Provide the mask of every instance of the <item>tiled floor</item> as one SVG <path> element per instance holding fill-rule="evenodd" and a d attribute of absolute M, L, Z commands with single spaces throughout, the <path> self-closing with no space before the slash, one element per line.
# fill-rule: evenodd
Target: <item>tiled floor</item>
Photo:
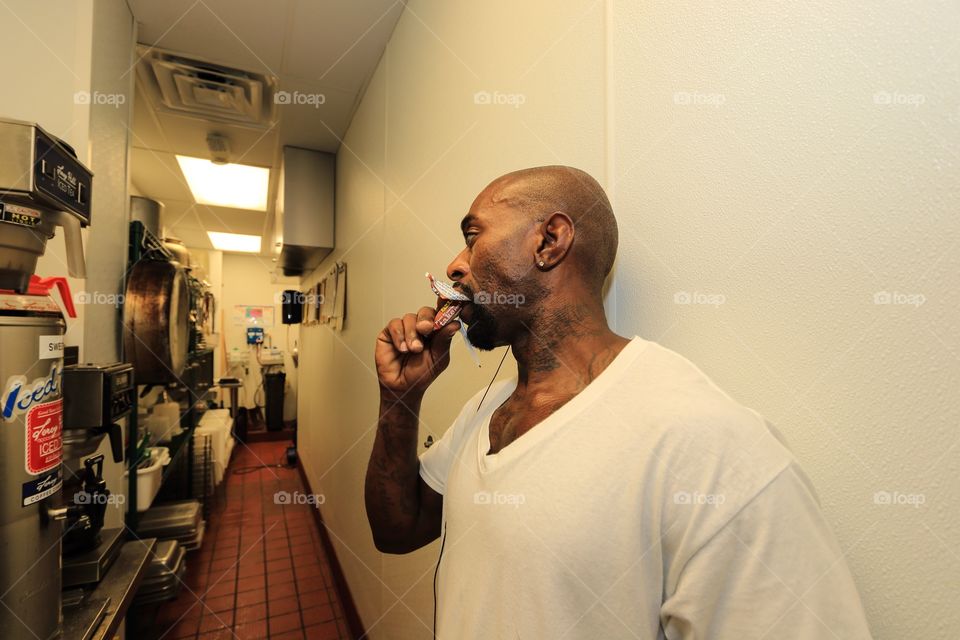
<path fill-rule="evenodd" d="M 213 509 L 202 549 L 188 554 L 185 584 L 179 597 L 160 608 L 151 635 L 163 640 L 195 639 L 268 640 L 330 640 L 350 637 L 326 556 L 308 505 L 276 503 L 275 492 L 304 491 L 298 472 L 292 469 L 272 468 L 245 474 L 227 473 L 225 495 Z M 287 442 L 261 442 L 235 448 L 230 470 L 264 463 L 273 464 L 282 459 Z"/>

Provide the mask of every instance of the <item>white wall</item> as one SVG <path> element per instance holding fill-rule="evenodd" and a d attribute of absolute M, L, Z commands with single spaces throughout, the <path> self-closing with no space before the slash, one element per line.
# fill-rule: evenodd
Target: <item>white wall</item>
<path fill-rule="evenodd" d="M 635 3 L 616 0 L 609 5 L 611 26 L 612 192 L 623 232 L 615 285 L 619 331 L 658 340 L 691 358 L 738 400 L 760 411 L 779 426 L 814 482 L 858 584 L 877 639 L 960 637 L 960 456 L 956 455 L 960 384 L 957 257 L 960 161 L 960 66 L 955 48 L 960 10 L 956 4 L 796 3 Z M 876 491 L 918 494 L 925 503 L 917 508 L 873 503 Z M 922 306 L 874 303 L 874 294 L 885 291 L 926 296 Z M 678 292 L 725 296 L 720 306 L 673 303 Z"/>
<path fill-rule="evenodd" d="M 40 3 L 22 0 L 0 3 L 0 32 L 6 53 L 0 57 L 0 69 L 4 82 L 3 101 L 0 107 L 0 117 L 37 123 L 52 135 L 64 140 L 75 149 L 80 160 L 87 166 L 91 166 L 90 105 L 74 99 L 77 93 L 91 90 L 94 0 L 56 0 Z M 63 233 L 58 231 L 56 237 L 48 242 L 45 253 L 38 261 L 37 274 L 44 277 L 67 275 L 66 256 Z M 68 323 L 64 344 L 79 347 L 82 358 L 84 308 L 81 304 L 77 309 L 78 317 Z M 70 278 L 71 291 L 83 291 L 84 280 Z M 85 245 L 90 237 L 83 231 Z"/>
<path fill-rule="evenodd" d="M 223 313 L 221 328 L 224 338 L 225 350 L 222 356 L 218 351 L 217 360 L 221 359 L 235 347 L 249 353 L 247 368 L 233 369 L 229 374 L 240 378 L 246 383 L 239 396 L 240 405 L 250 408 L 255 407 L 254 397 L 262 381 L 261 370 L 253 350 L 246 345 L 246 326 L 236 324 L 232 321 L 235 305 L 273 306 L 275 326 L 265 328 L 266 343 L 270 342 L 284 351 L 284 368 L 286 375 L 286 386 L 284 408 L 284 420 L 293 420 L 297 414 L 297 399 L 298 371 L 291 360 L 291 350 L 299 339 L 299 326 L 281 324 L 281 294 L 284 289 L 297 289 L 299 280 L 295 278 L 273 278 L 274 263 L 262 257 L 239 254 L 222 253 L 222 296 L 217 300 Z M 265 406 L 265 396 L 262 388 L 256 400 L 260 406 Z M 289 329 L 289 348 L 287 341 Z"/>
<path fill-rule="evenodd" d="M 604 18 L 602 5 L 580 2 L 555 4 L 498 2 L 476 3 L 411 2 L 400 21 L 338 153 L 336 252 L 302 284 L 306 290 L 338 259 L 347 262 L 347 318 L 340 334 L 324 326 L 304 326 L 299 440 L 303 462 L 314 490 L 325 494 L 323 513 L 369 637 L 396 640 L 431 637 L 433 565 L 437 557 L 438 543 L 407 556 L 382 556 L 373 546 L 363 507 L 363 482 L 377 418 L 378 394 L 372 359 L 375 336 L 389 319 L 435 301 L 423 272 L 441 273 L 463 244 L 458 224 L 477 192 L 497 175 L 525 166 L 564 162 L 577 165 L 604 178 Z M 473 365 L 459 338 L 455 338 L 451 367 L 427 394 L 422 415 L 421 442 L 429 434 L 439 439 L 467 398 L 490 381 L 502 352 L 484 354 L 482 370 Z M 517 94 L 517 106 L 475 103 L 474 94 L 480 91 Z M 503 377 L 515 370 L 511 362 L 504 366 Z"/>
<path fill-rule="evenodd" d="M 90 167 L 94 174 L 92 225 L 86 238 L 87 276 L 84 284 L 85 300 L 84 356 L 86 361 L 103 363 L 121 361 L 122 323 L 122 304 L 117 302 L 124 291 L 128 252 L 129 228 L 129 149 L 134 80 L 133 66 L 136 28 L 132 15 L 124 0 L 98 0 L 94 4 L 94 42 L 90 93 L 97 97 L 90 103 Z"/>
<path fill-rule="evenodd" d="M 461 245 L 457 223 L 477 192 L 494 176 L 524 166 L 558 163 L 580 166 L 606 184 L 621 223 L 621 250 L 607 301 L 619 333 L 655 339 L 691 358 L 735 398 L 769 417 L 784 432 L 813 481 L 854 573 L 877 639 L 960 636 L 960 539 L 957 422 L 960 417 L 956 276 L 960 80 L 955 45 L 956 5 L 910 5 L 628 2 L 431 3 L 410 1 L 337 155 L 337 252 L 302 285 L 308 288 L 334 259 L 348 263 L 347 325 L 339 335 L 324 327 L 304 327 L 300 414 L 301 452 L 312 486 L 327 497 L 322 511 L 371 638 L 429 638 L 436 544 L 406 557 L 384 556 L 374 550 L 363 510 L 363 480 L 378 412 L 372 353 L 375 336 L 389 318 L 433 301 L 421 277 L 425 270 L 440 272 Z M 490 354 L 477 372 L 456 340 L 452 366 L 425 399 L 421 437 L 441 435 L 467 397 L 488 382 L 500 354 Z M 923 306 L 874 304 L 875 292 L 925 295 Z M 474 104 L 478 89 L 518 95 L 521 106 Z M 874 504 L 876 491 L 920 495 L 920 507 Z M 723 304 L 682 304 L 685 294 Z"/>

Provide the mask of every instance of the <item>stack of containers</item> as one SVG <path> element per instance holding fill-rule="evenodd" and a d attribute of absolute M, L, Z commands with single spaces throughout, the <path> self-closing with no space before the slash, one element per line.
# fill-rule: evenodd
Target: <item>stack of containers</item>
<path fill-rule="evenodd" d="M 186 549 L 175 540 L 165 540 L 157 543 L 156 547 L 145 577 L 136 594 L 134 601 L 134 605 L 144 605 L 158 603 L 176 598 L 181 588 L 186 568 Z"/>
<path fill-rule="evenodd" d="M 163 540 L 177 540 L 188 552 L 201 547 L 205 529 L 205 522 L 202 517 L 201 506 L 199 500 L 185 500 L 160 504 L 152 507 L 141 516 L 137 534 L 142 538 L 153 537 Z"/>

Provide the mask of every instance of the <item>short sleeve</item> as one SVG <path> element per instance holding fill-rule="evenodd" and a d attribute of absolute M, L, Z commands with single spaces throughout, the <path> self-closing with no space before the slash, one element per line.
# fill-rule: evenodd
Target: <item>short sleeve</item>
<path fill-rule="evenodd" d="M 852 640 L 871 639 L 860 598 L 841 549 L 823 516 L 809 480 L 797 464 L 792 462 L 693 555 L 682 569 L 674 592 L 666 595 L 661 607 L 661 623 L 667 640 L 747 638 L 776 638 L 782 640 L 837 637 Z"/>
<path fill-rule="evenodd" d="M 447 430 L 440 439 L 436 441 L 419 456 L 420 464 L 420 475 L 428 486 L 441 495 L 445 494 L 446 480 L 455 455 L 453 443 L 455 433 L 461 421 L 462 415 Z"/>
<path fill-rule="evenodd" d="M 436 441 L 419 456 L 420 464 L 420 475 L 429 487 L 441 495 L 445 494 L 446 482 L 449 472 L 463 437 L 463 433 L 472 414 L 470 407 L 475 407 L 476 396 L 466 403 L 453 423 L 440 438 Z"/>
<path fill-rule="evenodd" d="M 479 420 L 483 419 L 488 411 L 499 405 L 516 385 L 516 379 L 494 382 L 489 389 L 481 389 L 471 399 L 467 401 L 454 422 L 439 439 L 419 456 L 420 464 L 420 475 L 426 484 L 441 495 L 445 494 L 447 477 L 454 461 L 463 443 L 465 435 L 477 426 Z M 486 394 L 485 412 L 478 413 L 478 407 Z"/>

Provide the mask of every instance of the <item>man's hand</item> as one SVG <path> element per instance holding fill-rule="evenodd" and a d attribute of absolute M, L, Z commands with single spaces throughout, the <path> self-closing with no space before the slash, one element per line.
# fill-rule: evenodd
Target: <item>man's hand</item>
<path fill-rule="evenodd" d="M 433 381 L 445 370 L 449 363 L 449 350 L 452 337 L 459 329 L 460 323 L 454 320 L 435 333 L 433 326 L 435 309 L 423 306 L 416 314 L 409 313 L 399 318 L 392 319 L 376 338 L 375 361 L 381 389 L 400 397 L 410 392 L 422 395 Z"/>
<path fill-rule="evenodd" d="M 406 553 L 422 547 L 440 536 L 443 498 L 426 484 L 419 475 L 420 463 L 417 455 L 419 415 L 422 397 L 427 388 L 448 365 L 451 338 L 459 329 L 459 323 L 454 321 L 434 332 L 435 309 L 423 306 L 416 314 L 410 313 L 390 321 L 376 338 L 375 359 L 381 390 L 380 414 L 377 431 L 365 481 L 365 502 L 367 514 L 376 547 L 383 552 Z"/>

